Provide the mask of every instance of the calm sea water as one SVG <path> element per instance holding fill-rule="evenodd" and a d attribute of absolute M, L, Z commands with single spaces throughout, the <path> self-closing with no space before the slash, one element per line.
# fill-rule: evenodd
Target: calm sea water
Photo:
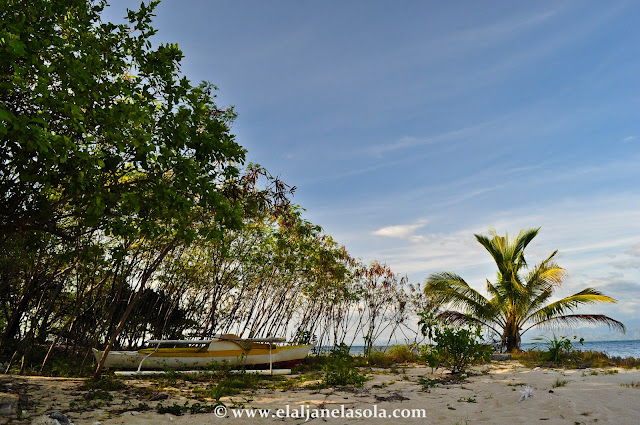
<path fill-rule="evenodd" d="M 640 340 L 626 340 L 624 341 L 587 341 L 582 345 L 575 343 L 573 347 L 577 350 L 586 351 L 597 351 L 605 353 L 611 357 L 629 357 L 640 358 Z M 522 343 L 522 350 L 528 350 L 537 347 L 542 350 L 545 349 L 544 344 Z"/>
<path fill-rule="evenodd" d="M 640 358 L 640 340 L 627 340 L 625 341 L 586 341 L 582 346 L 576 342 L 574 346 L 575 350 L 588 351 L 597 351 L 605 353 L 611 357 L 629 357 Z M 536 348 L 543 350 L 545 349 L 544 344 L 534 343 L 522 343 L 522 350 L 528 350 Z M 362 355 L 364 351 L 364 346 L 354 346 L 351 347 L 350 352 L 353 355 Z M 374 347 L 381 350 L 385 347 Z M 326 352 L 328 352 L 329 348 L 324 347 Z"/>

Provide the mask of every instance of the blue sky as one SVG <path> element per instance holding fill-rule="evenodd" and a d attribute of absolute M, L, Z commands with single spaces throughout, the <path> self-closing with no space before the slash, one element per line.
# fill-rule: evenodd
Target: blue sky
<path fill-rule="evenodd" d="M 580 312 L 602 312 L 625 322 L 631 330 L 626 337 L 640 339 L 640 105 L 640 3 L 631 1 L 467 2 L 327 1 L 165 1 L 156 9 L 157 42 L 177 42 L 184 52 L 183 71 L 192 81 L 208 80 L 219 87 L 219 104 L 235 106 L 239 116 L 233 128 L 239 142 L 248 149 L 250 158 L 298 189 L 294 201 L 307 209 L 306 217 L 346 246 L 355 257 L 385 262 L 417 284 L 435 271 L 454 270 L 479 290 L 495 272 L 490 259 L 472 235 L 491 229 L 516 235 L 521 227 L 543 227 L 529 251 L 530 262 L 540 260 L 559 248 L 559 262 L 570 274 L 559 294 L 564 296 L 591 285 L 620 300 L 619 304 L 585 308 Z M 116 20 L 137 3 L 118 0 L 105 13 L 105 19 Z M 603 329 L 580 330 L 589 338 L 621 338 Z"/>

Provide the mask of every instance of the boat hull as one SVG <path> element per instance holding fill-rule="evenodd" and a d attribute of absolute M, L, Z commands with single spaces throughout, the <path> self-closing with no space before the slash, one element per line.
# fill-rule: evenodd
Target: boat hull
<path fill-rule="evenodd" d="M 142 369 L 162 369 L 166 368 L 179 369 L 186 369 L 224 363 L 252 368 L 269 368 L 270 363 L 274 368 L 291 368 L 298 364 L 306 357 L 313 345 L 276 346 L 271 349 L 271 355 L 267 345 L 261 344 L 257 347 L 241 348 L 236 344 L 224 342 L 213 342 L 210 346 L 203 349 L 193 348 L 162 348 L 157 350 L 149 349 L 134 351 L 112 351 L 108 353 L 104 366 L 108 367 L 128 369 L 137 369 L 142 362 Z M 97 362 L 102 357 L 103 351 L 93 349 Z"/>

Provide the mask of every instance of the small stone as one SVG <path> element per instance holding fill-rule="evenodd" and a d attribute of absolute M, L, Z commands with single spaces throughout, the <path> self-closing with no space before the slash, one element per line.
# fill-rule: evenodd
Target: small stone
<path fill-rule="evenodd" d="M 71 421 L 64 415 L 62 413 L 58 412 L 53 412 L 47 416 L 49 416 L 49 418 L 57 420 L 61 425 L 72 425 Z"/>

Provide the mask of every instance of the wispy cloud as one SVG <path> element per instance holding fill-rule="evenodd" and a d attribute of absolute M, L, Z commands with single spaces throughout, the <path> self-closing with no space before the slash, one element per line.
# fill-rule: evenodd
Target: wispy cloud
<path fill-rule="evenodd" d="M 621 269 L 640 269 L 640 260 L 624 260 L 626 261 L 613 262 L 612 265 L 613 267 Z"/>
<path fill-rule="evenodd" d="M 386 144 L 381 144 L 368 148 L 369 152 L 376 155 L 379 155 L 398 150 L 411 148 L 432 144 L 445 142 L 457 139 L 466 136 L 474 135 L 479 130 L 484 129 L 498 120 L 491 120 L 491 121 L 480 123 L 480 124 L 446 132 L 432 136 L 421 137 L 409 136 L 404 136 L 396 141 Z"/>
<path fill-rule="evenodd" d="M 409 241 L 415 243 L 423 243 L 428 241 L 428 237 L 416 233 L 417 230 L 423 228 L 427 223 L 427 219 L 420 219 L 416 224 L 384 226 L 370 233 L 373 235 L 399 239 Z"/>
<path fill-rule="evenodd" d="M 640 243 L 637 243 L 631 248 L 627 251 L 625 252 L 629 255 L 636 257 L 640 257 Z"/>

